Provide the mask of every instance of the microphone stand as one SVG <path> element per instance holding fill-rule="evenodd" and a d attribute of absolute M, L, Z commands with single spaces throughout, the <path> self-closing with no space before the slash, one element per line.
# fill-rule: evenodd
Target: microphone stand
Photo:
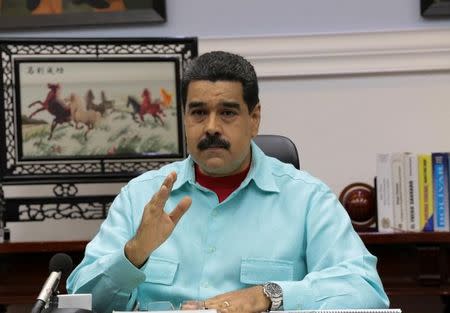
<path fill-rule="evenodd" d="M 54 310 L 58 308 L 58 296 L 57 298 L 58 292 L 56 291 L 54 292 L 53 292 L 49 300 L 48 307 L 43 310 L 42 313 L 49 313 L 54 311 Z"/>
<path fill-rule="evenodd" d="M 58 308 L 59 299 L 58 298 L 58 288 L 61 277 L 63 273 L 67 274 L 71 270 L 73 263 L 71 258 L 66 254 L 60 253 L 53 256 L 49 265 L 50 274 L 44 284 L 30 313 L 94 313 L 90 310 L 78 308 Z"/>

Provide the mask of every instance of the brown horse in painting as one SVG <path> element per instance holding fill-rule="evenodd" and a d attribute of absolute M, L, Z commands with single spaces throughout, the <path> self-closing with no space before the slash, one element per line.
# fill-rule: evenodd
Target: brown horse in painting
<path fill-rule="evenodd" d="M 46 99 L 44 101 L 38 100 L 31 103 L 28 107 L 30 108 L 36 104 L 40 104 L 42 106 L 29 115 L 29 120 L 35 115 L 40 112 L 46 110 L 54 116 L 51 126 L 50 133 L 48 140 L 52 139 L 53 132 L 56 126 L 63 123 L 71 121 L 71 116 L 70 109 L 65 104 L 63 100 L 59 99 L 58 95 L 60 87 L 60 84 L 52 84 L 48 83 L 47 85 L 50 90 L 47 95 Z"/>
<path fill-rule="evenodd" d="M 93 110 L 99 112 L 102 116 L 104 115 L 106 111 L 106 107 L 104 105 L 96 104 L 94 101 L 95 97 L 94 94 L 91 89 L 89 89 L 86 94 L 85 98 L 86 104 L 86 109 L 89 110 Z"/>
<path fill-rule="evenodd" d="M 101 91 L 101 100 L 100 105 L 102 105 L 104 106 L 106 110 L 110 109 L 114 110 L 114 100 L 109 100 L 107 99 L 104 91 Z"/>
<path fill-rule="evenodd" d="M 114 100 L 107 100 L 106 96 L 104 92 L 105 91 L 101 91 L 101 101 L 98 105 L 94 102 L 95 98 L 93 91 L 89 88 L 88 90 L 85 97 L 86 105 L 86 109 L 89 110 L 93 110 L 99 112 L 103 117 L 108 109 L 113 109 Z"/>

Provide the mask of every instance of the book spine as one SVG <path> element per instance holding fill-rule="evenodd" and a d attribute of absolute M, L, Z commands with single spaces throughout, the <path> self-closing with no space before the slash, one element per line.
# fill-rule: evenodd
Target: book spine
<path fill-rule="evenodd" d="M 377 223 L 378 231 L 384 233 L 388 233 L 393 232 L 394 228 L 394 217 L 393 213 L 392 192 L 391 169 L 391 154 L 377 154 L 376 159 L 376 172 L 377 180 L 376 178 L 377 190 Z"/>
<path fill-rule="evenodd" d="M 434 231 L 450 231 L 449 219 L 448 186 L 448 153 L 433 153 L 432 156 L 433 175 L 434 205 Z"/>
<path fill-rule="evenodd" d="M 406 208 L 406 203 L 404 198 L 405 194 L 404 185 L 404 176 L 403 153 L 393 153 L 391 158 L 392 172 L 393 205 L 394 217 L 394 226 L 395 230 L 402 231 L 407 231 Z"/>
<path fill-rule="evenodd" d="M 448 152 L 447 155 L 447 199 L 446 197 L 447 203 L 447 209 L 448 219 L 449 225 L 450 223 L 450 152 Z"/>
<path fill-rule="evenodd" d="M 416 232 L 420 230 L 419 194 L 418 181 L 418 158 L 416 154 L 410 153 L 405 153 L 404 158 L 404 166 L 405 182 L 404 186 L 406 195 L 405 199 L 407 208 L 407 230 Z"/>
<path fill-rule="evenodd" d="M 434 228 L 433 218 L 434 214 L 433 194 L 432 171 L 432 162 L 430 154 L 420 154 L 419 157 L 419 198 L 420 220 L 420 230 L 428 232 L 432 232 Z"/>

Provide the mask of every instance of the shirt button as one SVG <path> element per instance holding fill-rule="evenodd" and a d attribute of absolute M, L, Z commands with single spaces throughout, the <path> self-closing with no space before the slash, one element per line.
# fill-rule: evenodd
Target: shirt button
<path fill-rule="evenodd" d="M 219 214 L 218 213 L 215 209 L 212 213 L 212 216 L 215 217 Z"/>
<path fill-rule="evenodd" d="M 216 250 L 216 248 L 214 247 L 209 247 L 208 250 L 209 253 L 214 253 Z"/>
<path fill-rule="evenodd" d="M 208 282 L 203 282 L 203 285 L 202 283 L 203 288 L 208 288 L 209 286 Z"/>

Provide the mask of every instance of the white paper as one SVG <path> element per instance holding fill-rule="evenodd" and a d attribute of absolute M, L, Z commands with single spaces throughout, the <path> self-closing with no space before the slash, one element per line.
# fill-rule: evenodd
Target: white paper
<path fill-rule="evenodd" d="M 90 294 L 66 294 L 62 295 L 58 295 L 58 308 L 77 308 L 89 310 L 92 310 L 92 295 Z"/>

